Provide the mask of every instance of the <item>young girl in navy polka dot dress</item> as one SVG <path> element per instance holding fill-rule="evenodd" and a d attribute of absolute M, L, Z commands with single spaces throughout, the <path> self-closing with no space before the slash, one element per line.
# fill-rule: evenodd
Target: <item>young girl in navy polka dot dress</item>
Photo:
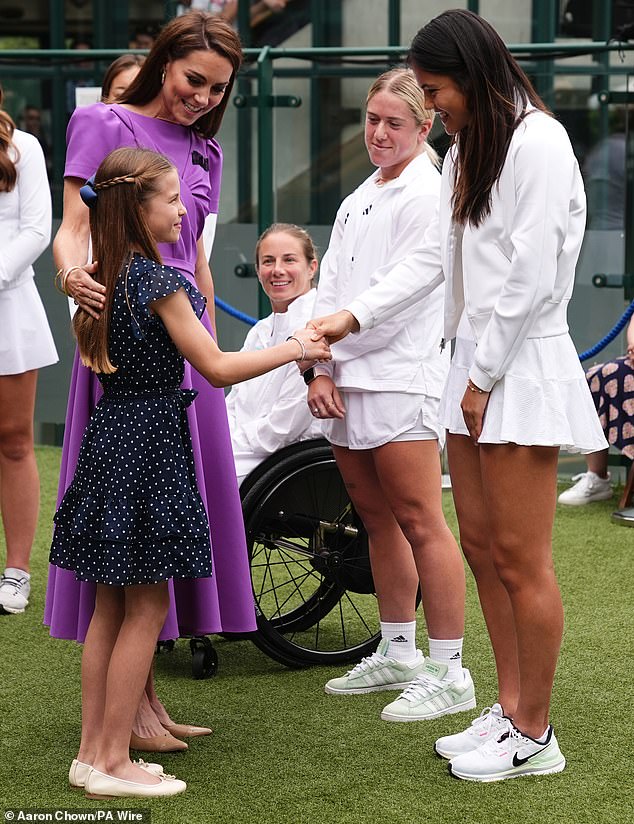
<path fill-rule="evenodd" d="M 82 734 L 80 748 L 69 775 L 71 786 L 83 786 L 90 797 L 147 797 L 173 795 L 187 788 L 184 782 L 164 775 L 160 766 L 130 762 L 129 747 L 132 723 L 143 691 L 155 645 L 168 608 L 168 580 L 212 575 L 207 515 L 196 485 L 192 448 L 185 409 L 194 399 L 195 392 L 181 389 L 185 358 L 216 387 L 237 383 L 297 359 L 329 359 L 329 347 L 311 330 L 300 330 L 280 345 L 255 352 L 222 353 L 198 319 L 205 308 L 205 299 L 177 270 L 161 265 L 156 243 L 176 241 L 185 209 L 181 201 L 178 174 L 167 158 L 146 149 L 117 149 L 105 158 L 92 181 L 82 189 L 82 198 L 90 207 L 90 226 L 94 254 L 106 292 L 106 308 L 98 320 L 79 310 L 73 322 L 82 361 L 97 372 L 105 392 L 84 435 L 75 475 L 56 514 L 50 562 L 73 571 L 78 579 L 97 583 L 96 607 L 85 642 L 82 663 Z"/>

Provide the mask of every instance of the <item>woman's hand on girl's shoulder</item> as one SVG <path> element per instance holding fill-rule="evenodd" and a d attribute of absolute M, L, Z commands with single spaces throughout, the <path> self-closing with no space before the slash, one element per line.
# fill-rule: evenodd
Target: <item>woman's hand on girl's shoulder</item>
<path fill-rule="evenodd" d="M 98 267 L 97 261 L 92 263 L 69 268 L 64 284 L 66 292 L 77 304 L 93 318 L 98 319 L 105 306 L 105 286 L 94 280 L 92 275 L 96 274 Z"/>

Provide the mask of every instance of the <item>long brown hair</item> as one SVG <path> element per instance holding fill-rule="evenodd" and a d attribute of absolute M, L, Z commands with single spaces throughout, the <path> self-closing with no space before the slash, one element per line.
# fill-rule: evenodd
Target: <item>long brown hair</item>
<path fill-rule="evenodd" d="M 161 77 L 166 64 L 171 61 L 182 59 L 194 51 L 213 51 L 228 60 L 232 67 L 232 74 L 224 94 L 219 104 L 200 118 L 193 124 L 192 129 L 205 138 L 213 137 L 219 129 L 229 100 L 236 75 L 242 63 L 242 50 L 239 38 L 231 26 L 218 16 L 198 10 L 194 10 L 172 19 L 161 31 L 139 73 L 118 102 L 136 105 L 144 105 L 150 103 L 159 95 L 162 83 Z"/>
<path fill-rule="evenodd" d="M 162 263 L 156 242 L 149 230 L 142 205 L 158 192 L 162 178 L 175 167 L 166 157 L 150 150 L 134 148 L 119 148 L 107 155 L 98 168 L 92 186 L 97 195 L 90 209 L 90 228 L 94 260 L 98 261 L 97 280 L 106 287 L 104 310 L 98 319 L 93 318 L 80 307 L 73 318 L 73 327 L 77 340 L 82 363 L 97 372 L 109 374 L 117 370 L 108 356 L 108 340 L 114 290 L 120 273 L 129 263 L 135 249 L 149 259 Z"/>
<path fill-rule="evenodd" d="M 15 186 L 17 178 L 17 171 L 16 164 L 19 157 L 19 153 L 12 141 L 13 134 L 16 127 L 14 122 L 10 116 L 1 108 L 3 99 L 3 92 L 1 84 L 0 87 L 0 192 L 11 192 Z M 8 153 L 11 146 L 12 154 Z"/>
<path fill-rule="evenodd" d="M 499 179 L 512 137 L 529 104 L 542 111 L 550 113 L 530 82 L 492 26 L 476 14 L 465 10 L 453 9 L 439 15 L 418 31 L 412 42 L 409 53 L 409 62 L 424 71 L 449 76 L 465 96 L 471 115 L 470 122 L 453 138 L 457 147 L 458 161 L 452 199 L 453 217 L 459 223 L 477 226 L 490 214 L 493 188 Z"/>

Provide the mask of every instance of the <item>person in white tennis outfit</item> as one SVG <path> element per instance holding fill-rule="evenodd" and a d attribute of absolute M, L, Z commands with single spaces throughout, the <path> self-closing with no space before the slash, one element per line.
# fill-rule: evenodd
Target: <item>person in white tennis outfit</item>
<path fill-rule="evenodd" d="M 563 608 L 552 562 L 552 531 L 556 501 L 558 448 L 587 453 L 607 447 L 575 348 L 569 336 L 566 315 L 585 226 L 586 204 L 581 174 L 566 132 L 548 111 L 494 29 L 480 17 L 468 11 L 452 10 L 437 16 L 416 34 L 408 57 L 421 87 L 454 142 L 443 165 L 439 214 L 416 251 L 338 313 L 313 323 L 333 341 L 356 329 L 365 334 L 445 281 L 444 338 L 456 340 L 451 369 L 441 404 L 440 420 L 448 431 L 448 454 L 462 547 L 473 572 L 497 664 L 498 699 L 465 731 L 438 739 L 435 751 L 450 760 L 451 774 L 462 779 L 487 782 L 527 775 L 561 772 L 566 764 L 549 721 L 550 700 L 563 629 Z"/>
<path fill-rule="evenodd" d="M 362 661 L 345 675 L 329 680 L 325 688 L 327 693 L 345 695 L 404 688 L 403 696 L 385 707 L 380 717 L 389 721 L 418 721 L 475 707 L 474 685 L 468 670 L 462 667 L 465 579 L 461 555 L 442 513 L 440 452 L 445 436 L 438 419 L 438 404 L 449 366 L 448 352 L 441 352 L 443 287 L 439 287 L 381 326 L 334 344 L 332 368 L 318 365 L 305 377 L 309 382 L 309 405 L 315 417 L 325 422 L 324 432 L 331 444 L 349 495 L 368 533 L 372 569 L 381 622 L 381 642 L 376 653 Z M 437 210 L 440 186 L 436 155 L 426 141 L 433 119 L 411 70 L 398 68 L 381 75 L 372 85 L 367 97 L 365 137 L 369 158 L 378 169 L 341 203 L 321 267 L 316 312 L 321 315 L 349 302 L 378 282 L 417 246 Z M 416 648 L 416 597 L 419 586 L 428 635 L 428 656 Z"/>
<path fill-rule="evenodd" d="M 36 529 L 39 505 L 39 480 L 33 444 L 33 421 L 38 369 L 56 363 L 58 358 L 44 308 L 35 284 L 33 264 L 48 246 L 51 230 L 51 200 L 44 155 L 37 138 L 16 128 L 11 118 L 1 107 L 3 94 L 0 86 L 0 505 L 7 549 L 6 567 L 0 578 L 0 612 L 19 614 L 27 608 L 30 591 L 30 556 Z"/>
<path fill-rule="evenodd" d="M 288 445 L 305 440 L 321 437 L 321 425 L 310 413 L 306 404 L 306 387 L 294 363 L 234 386 L 227 397 L 227 413 L 239 486 L 246 476 L 270 455 Z M 248 332 L 241 351 L 257 351 L 283 342 L 314 315 L 316 293 L 314 282 L 318 264 L 316 251 L 311 237 L 304 229 L 293 224 L 277 223 L 266 229 L 259 238 L 255 251 L 256 271 L 261 285 L 270 300 L 273 312 L 256 323 Z"/>

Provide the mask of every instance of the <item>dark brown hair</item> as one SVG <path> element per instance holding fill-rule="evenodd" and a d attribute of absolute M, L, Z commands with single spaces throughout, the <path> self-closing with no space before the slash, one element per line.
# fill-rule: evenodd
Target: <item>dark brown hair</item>
<path fill-rule="evenodd" d="M 90 210 L 90 229 L 94 259 L 99 263 L 96 279 L 106 287 L 105 306 L 99 318 L 94 319 L 80 307 L 72 320 L 82 362 L 97 372 L 109 374 L 117 370 L 108 357 L 108 338 L 114 290 L 120 273 L 131 259 L 133 250 L 138 250 L 149 259 L 161 262 L 160 253 L 147 225 L 144 210 L 140 207 L 158 191 L 164 175 L 175 168 L 165 156 L 146 149 L 132 148 L 119 148 L 107 155 L 96 172 L 93 188 L 99 195 Z"/>
<path fill-rule="evenodd" d="M 458 160 L 452 200 L 453 216 L 456 222 L 478 226 L 491 211 L 491 193 L 500 176 L 513 133 L 523 118 L 529 104 L 544 112 L 549 112 L 525 74 L 514 59 L 493 27 L 479 16 L 466 10 L 454 9 L 439 15 L 418 31 L 412 42 L 409 53 L 409 62 L 424 71 L 449 76 L 464 94 L 472 117 L 469 122 L 454 138 L 457 148 Z"/>
<path fill-rule="evenodd" d="M 205 12 L 194 10 L 173 19 L 161 30 L 140 71 L 124 94 L 119 98 L 119 102 L 135 105 L 144 105 L 154 100 L 160 94 L 162 73 L 168 62 L 185 58 L 192 52 L 211 50 L 228 60 L 232 67 L 231 79 L 219 104 L 196 121 L 191 128 L 205 138 L 213 137 L 219 129 L 229 100 L 236 75 L 242 63 L 242 50 L 239 38 L 231 26 L 219 17 Z"/>
<path fill-rule="evenodd" d="M 144 63 L 146 59 L 144 55 L 130 54 L 125 54 L 116 58 L 108 67 L 104 75 L 102 83 L 101 98 L 102 102 L 106 102 L 110 96 L 110 92 L 113 82 L 120 73 L 135 66 L 141 67 Z"/>
<path fill-rule="evenodd" d="M 19 158 L 19 152 L 12 142 L 12 138 L 16 127 L 14 122 L 10 116 L 1 108 L 3 99 L 3 91 L 0 85 L 0 192 L 11 192 L 15 186 L 17 178 L 17 171 L 16 164 Z M 9 147 L 12 147 L 12 155 L 9 154 Z"/>

